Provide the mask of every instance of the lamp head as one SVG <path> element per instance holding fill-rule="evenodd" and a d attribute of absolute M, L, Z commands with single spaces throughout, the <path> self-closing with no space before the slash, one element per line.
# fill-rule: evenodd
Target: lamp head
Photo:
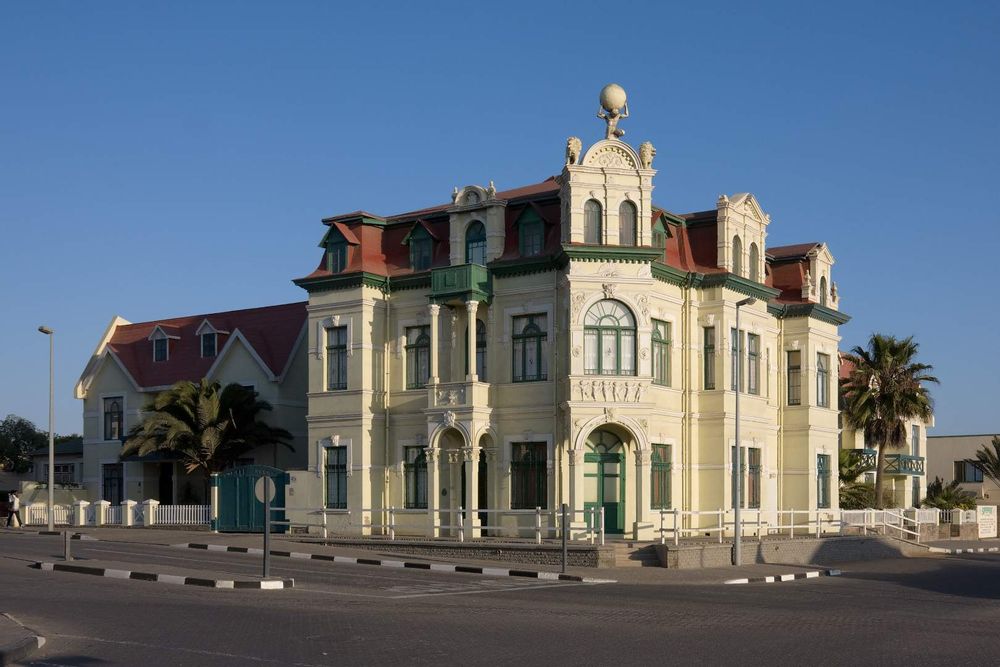
<path fill-rule="evenodd" d="M 38 326 L 38 331 L 46 335 L 51 335 L 53 334 L 53 330 L 45 326 Z"/>
<path fill-rule="evenodd" d="M 755 304 L 757 300 L 751 296 L 736 303 L 737 308 L 741 307 L 748 306 Z"/>

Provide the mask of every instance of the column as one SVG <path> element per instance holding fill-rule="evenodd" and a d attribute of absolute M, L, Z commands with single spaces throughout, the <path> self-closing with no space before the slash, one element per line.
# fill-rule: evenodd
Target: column
<path fill-rule="evenodd" d="M 440 489 L 440 474 L 438 460 L 440 449 L 433 447 L 425 448 L 427 467 L 427 491 L 428 537 L 435 538 L 440 535 L 438 526 Z"/>
<path fill-rule="evenodd" d="M 590 517 L 583 513 L 584 508 L 583 471 L 583 453 L 569 447 L 566 452 L 568 464 L 567 484 L 569 492 L 568 504 L 571 511 L 570 520 L 572 529 L 570 533 L 575 539 L 579 535 L 578 531 L 584 531 L 589 524 Z M 596 531 L 596 519 L 593 525 Z"/>
<path fill-rule="evenodd" d="M 429 384 L 435 384 L 439 383 L 438 368 L 439 321 L 440 306 L 435 304 L 429 305 L 430 327 L 429 372 L 430 370 Z"/>
<path fill-rule="evenodd" d="M 650 519 L 651 490 L 650 486 L 651 480 L 651 451 L 637 448 L 635 452 L 636 469 L 635 490 L 635 514 L 634 539 L 652 539 L 654 526 Z"/>
<path fill-rule="evenodd" d="M 476 362 L 476 335 L 477 311 L 479 303 L 476 301 L 468 301 L 466 304 L 468 325 L 467 330 L 468 338 L 468 342 L 467 346 L 469 374 L 466 379 L 467 382 L 474 382 L 478 381 Z"/>
<path fill-rule="evenodd" d="M 465 539 L 474 539 L 480 537 L 480 526 L 478 514 L 478 488 L 479 484 L 478 473 L 480 452 L 476 445 L 463 448 L 466 485 L 464 502 L 466 518 L 463 525 L 465 533 Z"/>
<path fill-rule="evenodd" d="M 126 500 L 121 503 L 122 521 L 121 525 L 124 527 L 132 527 L 134 524 L 134 508 L 138 503 L 132 500 Z"/>
<path fill-rule="evenodd" d="M 147 527 L 152 526 L 156 524 L 156 515 L 159 504 L 159 501 L 152 499 L 148 499 L 142 502 L 143 508 L 143 525 Z"/>

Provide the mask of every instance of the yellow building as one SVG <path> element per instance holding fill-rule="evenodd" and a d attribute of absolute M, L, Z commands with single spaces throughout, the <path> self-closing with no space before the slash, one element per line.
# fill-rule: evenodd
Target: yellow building
<path fill-rule="evenodd" d="M 624 93 L 609 87 L 602 95 L 606 135 L 584 150 L 581 139 L 569 138 L 560 174 L 535 184 L 499 192 L 491 183 L 457 188 L 443 205 L 389 216 L 360 211 L 326 219 L 318 269 L 295 282 L 308 292 L 308 469 L 292 473 L 289 506 L 327 508 L 330 528 L 347 533 L 379 532 L 391 506 L 397 534 L 455 534 L 461 516 L 464 535 L 513 534 L 514 525 L 531 526 L 533 510 L 569 505 L 579 527 L 591 508 L 603 508 L 606 530 L 648 540 L 657 534 L 661 510 L 710 511 L 733 506 L 732 472 L 737 445 L 743 453 L 743 504 L 747 521 L 783 522 L 777 510 L 837 508 L 837 394 L 838 326 L 849 319 L 839 311 L 831 251 L 822 243 L 768 247 L 769 216 L 753 194 L 721 195 L 710 210 L 680 215 L 653 203 L 655 149 L 648 141 L 635 149 L 621 139 Z M 737 369 L 741 369 L 741 442 L 736 442 Z M 695 515 L 683 519 L 688 526 L 710 525 L 716 517 Z"/>

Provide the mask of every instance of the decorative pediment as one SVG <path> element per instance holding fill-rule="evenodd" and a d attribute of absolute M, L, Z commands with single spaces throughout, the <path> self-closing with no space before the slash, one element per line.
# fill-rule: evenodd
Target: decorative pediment
<path fill-rule="evenodd" d="M 594 144 L 587 152 L 582 161 L 583 166 L 625 169 L 634 170 L 639 169 L 640 162 L 637 154 L 628 144 L 617 140 L 603 140 Z"/>
<path fill-rule="evenodd" d="M 752 193 L 738 193 L 730 198 L 720 197 L 720 204 L 726 201 L 731 211 L 742 213 L 751 219 L 764 226 L 770 224 L 770 217 L 762 208 Z"/>
<path fill-rule="evenodd" d="M 206 318 L 200 324 L 195 333 L 199 336 L 206 333 L 229 334 L 230 332 L 216 327 Z"/>
<path fill-rule="evenodd" d="M 179 332 L 176 327 L 172 327 L 161 325 L 156 325 L 150 334 L 146 339 L 150 341 L 163 338 L 178 340 L 180 339 Z"/>

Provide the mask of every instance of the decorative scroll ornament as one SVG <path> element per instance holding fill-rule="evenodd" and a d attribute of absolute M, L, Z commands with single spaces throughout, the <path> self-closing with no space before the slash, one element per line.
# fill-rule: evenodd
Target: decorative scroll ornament
<path fill-rule="evenodd" d="M 606 299 L 610 299 L 614 298 L 617 289 L 617 285 L 613 283 L 606 283 L 602 285 L 602 288 Z"/>
<path fill-rule="evenodd" d="M 442 423 L 450 427 L 454 427 L 456 423 L 457 419 L 456 414 L 452 411 L 446 411 L 442 416 Z"/>

